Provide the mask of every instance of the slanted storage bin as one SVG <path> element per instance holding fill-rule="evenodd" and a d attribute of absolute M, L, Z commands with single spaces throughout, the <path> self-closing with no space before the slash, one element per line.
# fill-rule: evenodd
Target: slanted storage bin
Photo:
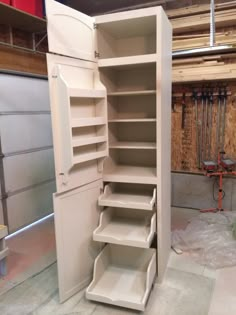
<path fill-rule="evenodd" d="M 93 239 L 100 242 L 116 244 L 139 247 L 144 248 L 149 248 L 153 239 L 154 235 L 156 231 L 156 214 L 153 212 L 148 212 L 144 210 L 139 210 L 120 208 L 107 208 L 100 214 L 100 220 L 99 225 L 93 233 Z"/>
<path fill-rule="evenodd" d="M 26 12 L 30 14 L 35 15 L 41 18 L 43 17 L 43 4 L 42 0 L 11 0 L 12 6 L 13 6 L 18 9 Z"/>
<path fill-rule="evenodd" d="M 86 297 L 92 300 L 119 306 L 143 311 L 152 287 L 156 272 L 156 249 L 144 249 L 132 247 L 107 244 L 95 260 L 94 269 L 93 280 L 86 291 Z"/>
<path fill-rule="evenodd" d="M 126 184 L 110 183 L 105 186 L 104 192 L 99 198 L 98 202 L 100 206 L 116 207 L 123 208 L 136 209 L 149 210 L 153 210 L 156 199 L 156 188 L 147 188 L 142 185 L 134 185 Z"/>

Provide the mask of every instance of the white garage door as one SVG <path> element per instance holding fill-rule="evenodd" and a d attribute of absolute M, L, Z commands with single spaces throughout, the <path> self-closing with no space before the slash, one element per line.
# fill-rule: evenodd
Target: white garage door
<path fill-rule="evenodd" d="M 0 134 L 1 138 L 0 163 L 1 200 L 0 213 L 0 224 L 4 222 L 9 227 L 9 231 L 12 232 L 39 219 L 52 212 L 52 194 L 55 190 L 55 182 L 53 150 L 52 145 L 51 122 L 48 89 L 48 82 L 45 78 L 29 76 L 17 75 L 13 73 L 0 73 Z"/>

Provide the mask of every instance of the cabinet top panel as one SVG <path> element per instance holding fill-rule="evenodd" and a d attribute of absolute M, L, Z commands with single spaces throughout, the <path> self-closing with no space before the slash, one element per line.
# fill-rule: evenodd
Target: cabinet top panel
<path fill-rule="evenodd" d="M 99 23 L 98 29 L 108 33 L 115 39 L 120 39 L 129 37 L 140 36 L 144 36 L 152 34 L 155 34 L 156 30 L 156 15 L 151 15 L 153 16 L 138 17 L 130 19 L 123 20 L 119 20 L 102 23 Z"/>
<path fill-rule="evenodd" d="M 138 18 L 144 18 L 150 16 L 154 16 L 156 15 L 161 11 L 165 12 L 164 11 L 161 6 L 159 6 L 155 7 L 147 8 L 143 9 L 133 10 L 121 12 L 109 14 L 97 16 L 96 15 L 95 20 L 97 24 L 111 22 L 127 20 L 130 20 Z"/>

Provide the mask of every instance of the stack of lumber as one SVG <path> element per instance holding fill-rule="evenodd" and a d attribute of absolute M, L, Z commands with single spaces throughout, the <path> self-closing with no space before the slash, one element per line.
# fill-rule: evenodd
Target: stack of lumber
<path fill-rule="evenodd" d="M 179 34 L 189 32 L 209 29 L 210 23 L 210 13 L 201 13 L 203 14 L 193 15 L 183 17 L 171 19 L 171 21 L 173 29 L 173 33 L 175 34 Z M 232 26 L 236 24 L 236 8 L 231 9 L 216 11 L 215 14 L 215 23 L 217 28 L 222 27 Z"/>
<path fill-rule="evenodd" d="M 173 60 L 172 80 L 174 83 L 189 82 L 194 82 L 207 80 L 211 80 L 236 79 L 236 53 L 231 53 L 233 54 L 217 55 L 179 59 Z"/>
<path fill-rule="evenodd" d="M 191 15 L 191 16 L 203 13 L 209 13 L 210 11 L 210 2 L 209 0 L 209 4 L 205 4 L 189 6 L 177 9 L 168 10 L 167 12 L 166 12 L 170 20 L 171 19 L 187 16 Z M 236 1 L 232 1 L 228 2 L 215 4 L 215 11 L 219 11 L 224 10 L 236 8 Z"/>
<path fill-rule="evenodd" d="M 173 26 L 173 51 L 187 49 L 209 47 L 210 35 L 210 4 L 203 4 L 201 5 L 196 5 L 174 10 L 170 10 L 166 12 Z M 215 4 L 215 20 L 217 33 L 216 34 L 216 45 L 236 44 L 236 32 L 235 28 L 236 24 L 236 1 L 232 1 L 230 2 Z"/>
<path fill-rule="evenodd" d="M 173 36 L 173 51 L 183 50 L 187 49 L 200 48 L 209 47 L 210 43 L 210 38 L 209 34 L 205 33 L 207 34 L 199 34 L 183 35 L 179 35 Z M 228 44 L 235 45 L 236 43 L 236 30 L 232 30 L 228 31 L 215 33 L 215 44 L 218 45 L 224 45 Z"/>

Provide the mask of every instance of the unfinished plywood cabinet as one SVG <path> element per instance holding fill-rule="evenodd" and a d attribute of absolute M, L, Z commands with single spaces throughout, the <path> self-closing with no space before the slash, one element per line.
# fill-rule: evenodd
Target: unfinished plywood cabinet
<path fill-rule="evenodd" d="M 89 17 L 53 0 L 47 0 L 48 35 L 50 52 L 47 57 L 50 88 L 57 188 L 57 192 L 54 197 L 60 299 L 62 302 L 82 288 L 87 286 L 86 295 L 88 299 L 139 310 L 144 310 L 155 279 L 162 280 L 167 264 L 170 247 L 170 142 L 171 108 L 171 47 L 172 33 L 170 24 L 161 7 L 150 8 L 95 17 Z"/>

